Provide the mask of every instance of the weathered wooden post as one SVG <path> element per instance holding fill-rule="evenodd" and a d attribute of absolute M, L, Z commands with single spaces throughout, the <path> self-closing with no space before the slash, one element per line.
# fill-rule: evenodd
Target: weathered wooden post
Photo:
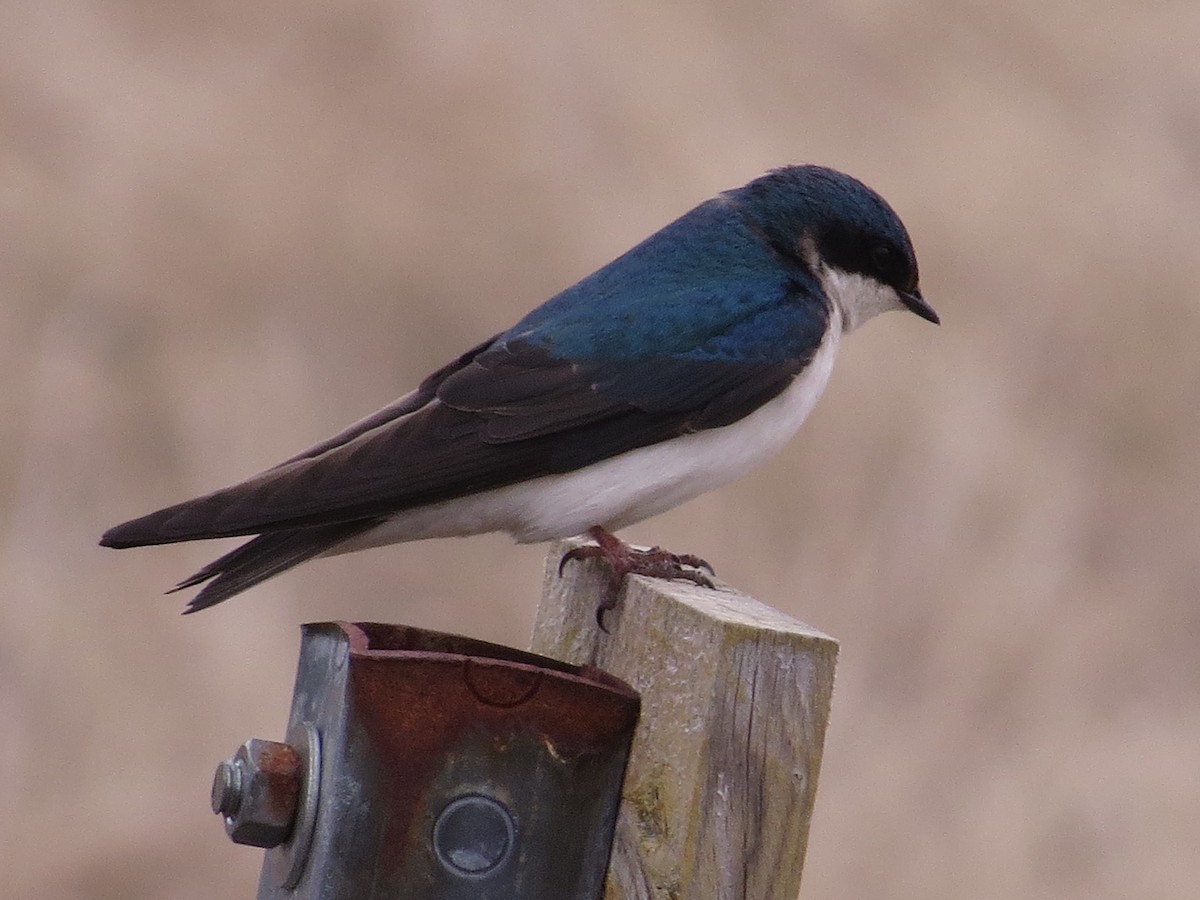
<path fill-rule="evenodd" d="M 532 639 L 533 651 L 574 664 L 593 665 L 630 684 L 642 696 L 642 714 L 630 755 L 605 895 L 606 900 L 784 900 L 797 896 L 815 796 L 835 671 L 838 644 L 833 639 L 729 587 L 711 591 L 687 583 L 631 578 L 619 608 L 607 614 L 608 635 L 596 628 L 594 614 L 606 581 L 602 563 L 570 562 L 558 576 L 559 560 L 576 542 L 561 542 L 548 554 L 544 592 Z"/>

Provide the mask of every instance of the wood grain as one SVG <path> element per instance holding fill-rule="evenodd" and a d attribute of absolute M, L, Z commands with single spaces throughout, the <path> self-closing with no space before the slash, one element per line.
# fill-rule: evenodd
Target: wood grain
<path fill-rule="evenodd" d="M 606 615 L 607 635 L 596 626 L 594 615 L 606 580 L 602 562 L 570 562 L 560 579 L 557 569 L 562 554 L 579 542 L 556 543 L 548 556 L 544 589 L 532 640 L 532 650 L 576 664 L 594 664 L 627 681 L 643 695 L 642 716 L 632 750 L 605 897 L 609 900 L 777 900 L 798 894 L 831 699 L 838 645 L 833 639 L 723 584 L 711 590 L 680 582 L 630 577 L 618 608 Z"/>

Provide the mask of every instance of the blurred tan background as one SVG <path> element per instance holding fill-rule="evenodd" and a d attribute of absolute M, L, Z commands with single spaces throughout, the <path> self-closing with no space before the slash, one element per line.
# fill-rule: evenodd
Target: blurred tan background
<path fill-rule="evenodd" d="M 246 737 L 283 735 L 301 621 L 341 618 L 403 622 L 525 645 L 545 551 L 494 537 L 411 545 L 310 564 L 198 617 L 179 618 L 184 598 L 159 593 L 222 550 L 214 544 L 117 553 L 94 546 L 105 526 L 252 474 L 384 404 L 443 362 L 705 198 L 786 162 L 817 161 L 850 171 L 881 191 L 905 217 L 920 254 L 924 289 L 946 324 L 888 315 L 847 341 L 824 402 L 786 453 L 754 476 L 626 533 L 710 558 L 724 578 L 838 637 L 844 646 L 803 894 L 805 898 L 1193 898 L 1200 876 L 1200 7 L 1195 2 L 1061 2 L 583 3 L 44 0 L 0 4 L 0 875 L 9 898 L 250 898 L 262 855 L 229 844 L 207 805 L 212 766 Z"/>

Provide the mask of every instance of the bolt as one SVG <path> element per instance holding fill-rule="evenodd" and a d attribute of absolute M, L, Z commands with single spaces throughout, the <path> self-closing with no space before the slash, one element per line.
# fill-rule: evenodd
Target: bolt
<path fill-rule="evenodd" d="M 236 843 L 266 848 L 279 846 L 288 840 L 299 802 L 303 773 L 303 762 L 296 750 L 288 744 L 252 738 L 241 746 L 232 758 L 221 763 L 214 774 L 211 798 L 213 812 L 224 816 L 227 834 Z"/>
<path fill-rule="evenodd" d="M 211 805 L 213 813 L 230 817 L 236 814 L 242 801 L 243 793 L 243 784 L 242 771 L 234 758 L 221 763 L 216 769 L 211 790 Z"/>

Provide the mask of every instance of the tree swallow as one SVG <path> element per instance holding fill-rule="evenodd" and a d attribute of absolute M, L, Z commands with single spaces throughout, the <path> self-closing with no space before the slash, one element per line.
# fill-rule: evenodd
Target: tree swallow
<path fill-rule="evenodd" d="M 523 544 L 587 533 L 598 543 L 575 554 L 603 556 L 613 572 L 609 608 L 625 575 L 633 572 L 705 582 L 699 558 L 630 548 L 610 532 L 653 516 L 745 474 L 781 449 L 803 422 L 825 388 L 841 336 L 886 310 L 907 309 L 936 324 L 939 317 L 921 296 L 914 250 L 902 221 L 879 195 L 855 179 L 826 167 L 783 167 L 701 204 L 621 256 L 427 377 L 416 390 L 314 447 L 246 481 L 120 524 L 102 535 L 101 545 L 118 548 L 235 536 L 256 536 L 181 582 L 175 590 L 206 583 L 185 612 L 207 608 L 308 559 L 391 543 L 503 530 Z"/>

